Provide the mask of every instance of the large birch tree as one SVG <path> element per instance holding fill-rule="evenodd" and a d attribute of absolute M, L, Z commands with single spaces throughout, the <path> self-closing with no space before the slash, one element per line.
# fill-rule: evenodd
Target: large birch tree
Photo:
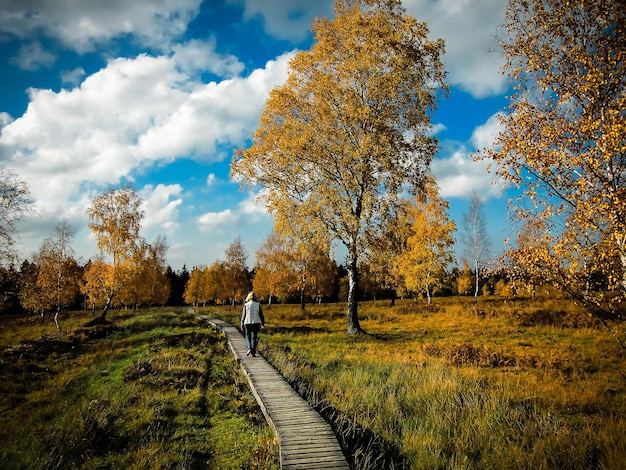
<path fill-rule="evenodd" d="M 101 256 L 108 256 L 110 260 L 110 269 L 102 273 L 106 278 L 102 280 L 106 288 L 107 294 L 102 314 L 99 320 L 104 321 L 113 298 L 123 285 L 124 279 L 124 265 L 130 261 L 137 252 L 143 241 L 139 233 L 143 216 L 141 208 L 141 198 L 133 188 L 127 187 L 119 189 L 112 188 L 94 197 L 91 205 L 87 211 L 90 220 L 89 227 L 94 233 Z"/>
<path fill-rule="evenodd" d="M 310 51 L 299 52 L 290 63 L 287 82 L 271 91 L 250 148 L 235 151 L 231 171 L 247 186 L 259 185 L 264 188 L 264 199 L 278 226 L 306 226 L 316 231 L 318 236 L 337 241 L 345 247 L 349 281 L 347 327 L 349 333 L 361 333 L 358 311 L 359 260 L 386 225 L 388 216 L 401 202 L 401 193 L 408 187 L 413 193 L 419 190 L 437 148 L 437 141 L 432 135 L 431 115 L 439 94 L 445 91 L 445 73 L 440 59 L 444 49 L 443 40 L 429 41 L 427 25 L 406 14 L 399 0 L 337 0 L 334 19 L 316 19 L 313 26 L 315 42 Z"/>
<path fill-rule="evenodd" d="M 517 86 L 508 113 L 500 115 L 503 129 L 496 141 L 496 146 L 485 154 L 496 161 L 498 173 L 524 191 L 512 210 L 520 220 L 540 220 L 546 230 L 528 246 L 539 247 L 517 252 L 516 262 L 541 268 L 541 277 L 567 292 L 586 306 L 598 319 L 617 318 L 626 295 L 626 109 L 626 3 L 622 0 L 510 0 L 501 44 L 506 54 L 506 70 Z M 602 273 L 604 280 L 596 289 L 587 289 L 590 279 Z"/>

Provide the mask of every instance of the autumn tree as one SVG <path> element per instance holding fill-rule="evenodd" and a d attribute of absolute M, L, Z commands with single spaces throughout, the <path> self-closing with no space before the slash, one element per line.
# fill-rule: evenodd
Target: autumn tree
<path fill-rule="evenodd" d="M 75 301 L 78 294 L 81 274 L 79 267 L 74 257 L 74 253 L 71 245 L 74 235 L 67 220 L 63 220 L 55 225 L 55 237 L 45 239 L 36 257 L 38 268 L 36 284 L 37 290 L 36 295 L 40 296 L 45 309 L 54 309 L 54 319 L 57 329 L 61 333 L 61 327 L 58 320 L 61 309 L 69 306 Z"/>
<path fill-rule="evenodd" d="M 388 214 L 387 222 L 382 228 L 377 238 L 371 241 L 369 248 L 365 254 L 365 263 L 363 267 L 366 271 L 366 278 L 371 290 L 382 289 L 392 291 L 391 306 L 395 305 L 395 299 L 398 294 L 404 295 L 406 291 L 403 274 L 400 270 L 398 262 L 401 255 L 406 249 L 407 242 L 412 228 L 412 224 L 408 214 L 406 201 L 395 211 Z"/>
<path fill-rule="evenodd" d="M 0 168 L 0 266 L 13 260 L 15 255 L 15 249 L 16 223 L 26 214 L 32 210 L 29 188 L 27 182 L 20 177 L 17 173 L 10 169 L 4 168 Z"/>
<path fill-rule="evenodd" d="M 171 286 L 168 274 L 168 268 L 166 256 L 169 246 L 165 235 L 159 235 L 153 243 L 148 245 L 142 272 L 142 278 L 144 281 L 146 289 L 146 295 L 145 300 L 148 306 L 155 304 L 162 305 L 166 304 L 171 292 Z"/>
<path fill-rule="evenodd" d="M 34 262 L 25 261 L 21 267 L 17 292 L 20 303 L 20 305 L 27 311 L 40 314 L 42 320 L 44 319 L 47 306 L 43 297 L 39 294 L 37 286 L 37 280 L 39 269 L 38 265 Z"/>
<path fill-rule="evenodd" d="M 141 209 L 141 199 L 134 189 L 130 187 L 119 189 L 110 189 L 92 199 L 92 204 L 87 211 L 90 220 L 89 227 L 95 235 L 101 256 L 110 256 L 111 268 L 107 273 L 107 277 L 103 279 L 108 293 L 100 320 L 104 321 L 114 296 L 123 285 L 123 266 L 130 261 L 143 241 L 139 233 L 143 216 Z"/>
<path fill-rule="evenodd" d="M 448 213 L 448 203 L 439 196 L 437 187 L 434 180 L 429 180 L 426 193 L 424 198 L 417 198 L 408 208 L 408 218 L 413 221 L 411 233 L 406 241 L 406 249 L 399 255 L 398 266 L 406 287 L 411 292 L 426 292 L 429 305 L 431 302 L 431 291 L 433 287 L 442 285 L 446 270 L 454 261 L 454 254 L 453 250 L 455 241 L 453 235 L 456 229 L 454 222 L 450 220 Z"/>
<path fill-rule="evenodd" d="M 85 296 L 86 302 L 94 312 L 97 307 L 101 307 L 112 301 L 109 299 L 110 289 L 110 283 L 112 266 L 101 259 L 96 259 L 88 262 L 84 269 L 82 282 L 80 285 L 80 292 Z"/>
<path fill-rule="evenodd" d="M 238 236 L 225 251 L 225 259 L 223 263 L 224 271 L 223 287 L 224 291 L 231 300 L 233 306 L 237 300 L 242 300 L 246 294 L 250 289 L 250 275 L 247 264 L 248 253 L 240 238 Z"/>
<path fill-rule="evenodd" d="M 519 284 L 531 294 L 532 298 L 536 298 L 536 286 L 544 283 L 542 276 L 544 267 L 540 260 L 548 257 L 550 250 L 549 239 L 546 235 L 548 232 L 545 227 L 544 221 L 540 219 L 530 219 L 525 221 L 518 231 L 515 245 L 508 250 L 502 260 L 509 276 L 511 280 L 514 284 Z M 535 258 L 536 263 L 527 263 L 527 259 Z"/>
<path fill-rule="evenodd" d="M 477 301 L 479 291 L 479 285 L 490 254 L 491 241 L 487 231 L 487 222 L 483 207 L 484 203 L 476 193 L 472 192 L 469 206 L 466 213 L 463 216 L 461 239 L 466 257 L 473 266 L 474 274 L 474 300 Z"/>
<path fill-rule="evenodd" d="M 286 254 L 287 272 L 291 274 L 292 280 L 290 284 L 291 292 L 298 295 L 300 299 L 301 309 L 304 311 L 307 297 L 312 297 L 318 299 L 329 295 L 332 291 L 336 273 L 336 264 L 329 254 L 329 248 L 325 243 L 319 244 L 314 243 L 310 238 L 291 239 L 289 248 Z"/>
<path fill-rule="evenodd" d="M 275 232 L 268 237 L 268 241 L 273 244 L 272 250 L 268 252 L 264 250 L 257 254 L 257 263 L 261 271 L 261 281 L 268 273 L 276 283 L 281 296 L 297 295 L 300 299 L 301 307 L 304 311 L 307 297 L 313 297 L 317 299 L 330 295 L 334 289 L 337 266 L 330 254 L 330 248 L 327 237 L 319 236 L 314 223 L 306 223 L 302 225 L 292 224 L 287 225 L 275 224 Z"/>
<path fill-rule="evenodd" d="M 196 306 L 207 301 L 204 290 L 205 285 L 204 278 L 207 274 L 207 270 L 206 266 L 202 265 L 193 268 L 190 274 L 189 279 L 186 284 L 184 292 L 184 300 L 187 304 L 191 304 L 192 306 Z"/>
<path fill-rule="evenodd" d="M 472 289 L 472 288 L 475 283 L 475 278 L 468 264 L 467 260 L 464 260 L 462 269 L 459 273 L 457 279 L 457 293 L 460 295 L 468 295 Z"/>
<path fill-rule="evenodd" d="M 500 116 L 503 129 L 486 156 L 495 160 L 497 173 L 523 191 L 511 208 L 519 219 L 536 219 L 544 221 L 549 251 L 529 252 L 523 263 L 542 266 L 542 278 L 563 290 L 585 305 L 596 318 L 615 318 L 626 294 L 626 119 L 626 8 L 623 1 L 605 0 L 510 0 L 501 44 L 506 55 L 506 71 L 513 79 L 517 92 L 512 96 L 509 112 Z M 593 293 L 584 289 L 592 270 L 604 272 L 607 284 Z"/>
<path fill-rule="evenodd" d="M 225 264 L 223 261 L 217 260 L 208 267 L 207 274 L 204 279 L 205 288 L 207 292 L 207 298 L 215 303 L 219 300 L 221 300 L 223 304 L 228 295 L 226 290 L 225 281 L 227 273 Z"/>
<path fill-rule="evenodd" d="M 118 301 L 124 304 L 132 306 L 134 311 L 140 304 L 149 306 L 155 303 L 163 304 L 167 301 L 170 291 L 170 285 L 166 273 L 166 255 L 168 247 L 167 242 L 164 236 L 159 236 L 153 245 L 141 240 L 131 255 L 126 259 L 121 268 L 122 286 L 118 294 Z"/>
<path fill-rule="evenodd" d="M 271 305 L 272 297 L 283 297 L 289 295 L 291 282 L 290 280 L 291 274 L 288 268 L 288 261 L 289 257 L 288 250 L 285 244 L 286 239 L 275 232 L 271 232 L 263 243 L 257 250 L 255 254 L 256 261 L 255 270 L 255 275 L 253 281 L 253 288 L 259 297 L 268 297 L 268 305 Z"/>
<path fill-rule="evenodd" d="M 349 281 L 347 327 L 349 333 L 361 332 L 358 314 L 359 259 L 380 233 L 389 215 L 400 203 L 400 194 L 407 188 L 413 192 L 418 191 L 437 148 L 437 140 L 432 136 L 430 116 L 440 93 L 445 91 L 443 67 L 440 60 L 444 47 L 443 40 L 429 41 L 427 25 L 406 14 L 399 0 L 336 0 L 334 19 L 316 19 L 313 26 L 316 40 L 310 51 L 299 52 L 290 63 L 287 82 L 271 91 L 250 149 L 235 151 L 231 172 L 247 186 L 259 185 L 264 188 L 264 199 L 276 222 L 283 225 L 313 226 L 320 236 L 339 241 L 346 249 Z"/>

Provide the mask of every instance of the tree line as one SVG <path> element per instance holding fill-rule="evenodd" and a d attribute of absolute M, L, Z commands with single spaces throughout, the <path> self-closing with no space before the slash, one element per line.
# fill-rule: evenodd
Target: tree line
<path fill-rule="evenodd" d="M 139 306 L 165 305 L 168 301 L 182 303 L 181 281 L 186 282 L 184 270 L 179 274 L 173 272 L 166 262 L 168 245 L 165 236 L 160 236 L 150 244 L 139 235 L 143 214 L 140 209 L 141 199 L 131 186 L 119 189 L 112 188 L 94 197 L 88 210 L 89 226 L 95 235 L 100 253 L 98 257 L 82 264 L 77 259 L 72 248 L 74 234 L 66 219 L 57 223 L 53 236 L 45 238 L 32 260 L 23 262 L 19 271 L 11 264 L 6 262 L 15 258 L 12 248 L 12 235 L 7 232 L 3 245 L 6 256 L 0 270 L 0 281 L 2 285 L 2 310 L 14 311 L 15 307 L 44 316 L 46 312 L 53 312 L 57 328 L 60 332 L 59 313 L 65 308 L 103 309 L 96 321 L 105 321 L 108 308 L 122 307 L 135 309 Z M 20 181 L 19 188 L 24 191 L 19 202 L 21 210 L 12 212 L 11 217 L 25 213 L 27 209 L 27 187 Z M 0 176 L 6 187 L 17 182 L 15 173 L 3 172 Z"/>

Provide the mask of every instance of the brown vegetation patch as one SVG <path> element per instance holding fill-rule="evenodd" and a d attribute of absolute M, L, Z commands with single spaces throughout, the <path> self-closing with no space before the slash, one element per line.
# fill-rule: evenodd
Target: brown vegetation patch
<path fill-rule="evenodd" d="M 548 326 L 554 326 L 566 328 L 597 328 L 600 326 L 597 320 L 588 314 L 558 310 L 539 309 L 537 310 L 524 310 L 515 312 L 514 317 L 518 322 L 519 326 L 524 327 L 537 326 L 541 325 Z"/>
<path fill-rule="evenodd" d="M 108 322 L 104 322 L 102 323 L 97 323 L 91 326 L 86 326 L 77 329 L 72 332 L 75 335 L 80 337 L 84 340 L 91 340 L 104 338 L 120 330 L 118 326 L 112 323 Z"/>
<path fill-rule="evenodd" d="M 463 343 L 443 347 L 432 344 L 424 344 L 423 349 L 427 355 L 441 358 L 449 365 L 460 367 L 464 366 L 483 367 L 509 367 L 518 365 L 516 358 L 508 354 L 491 350 L 485 346 L 475 346 L 469 343 Z"/>
<path fill-rule="evenodd" d="M 307 326 L 301 325 L 297 325 L 299 326 L 285 327 L 286 326 L 269 327 L 267 331 L 268 333 L 285 334 L 293 333 L 296 334 L 301 334 L 324 333 L 328 333 L 329 331 L 323 328 L 315 328 Z"/>

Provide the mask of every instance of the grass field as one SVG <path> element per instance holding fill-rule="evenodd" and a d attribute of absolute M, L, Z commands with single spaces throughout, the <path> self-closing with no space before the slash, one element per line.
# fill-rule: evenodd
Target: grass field
<path fill-rule="evenodd" d="M 274 305 L 265 311 L 267 325 L 261 334 L 260 352 L 337 428 L 356 468 L 468 469 L 623 469 L 626 461 L 626 351 L 582 310 L 563 299 L 539 300 L 508 300 L 491 298 L 476 304 L 465 298 L 436 299 L 433 307 L 404 300 L 391 307 L 388 302 L 361 302 L 359 313 L 366 335 L 350 336 L 346 334 L 345 304 L 308 305 L 304 312 L 297 306 Z M 204 312 L 238 324 L 240 310 L 214 306 Z"/>
<path fill-rule="evenodd" d="M 63 313 L 62 322 L 66 331 L 58 335 L 51 318 L 43 322 L 38 318 L 0 318 L 0 469 L 100 468 L 114 469 L 278 469 L 278 448 L 272 433 L 248 388 L 247 383 L 221 335 L 201 324 L 185 309 L 109 312 L 112 324 L 89 328 L 81 328 L 92 316 L 86 312 Z"/>

